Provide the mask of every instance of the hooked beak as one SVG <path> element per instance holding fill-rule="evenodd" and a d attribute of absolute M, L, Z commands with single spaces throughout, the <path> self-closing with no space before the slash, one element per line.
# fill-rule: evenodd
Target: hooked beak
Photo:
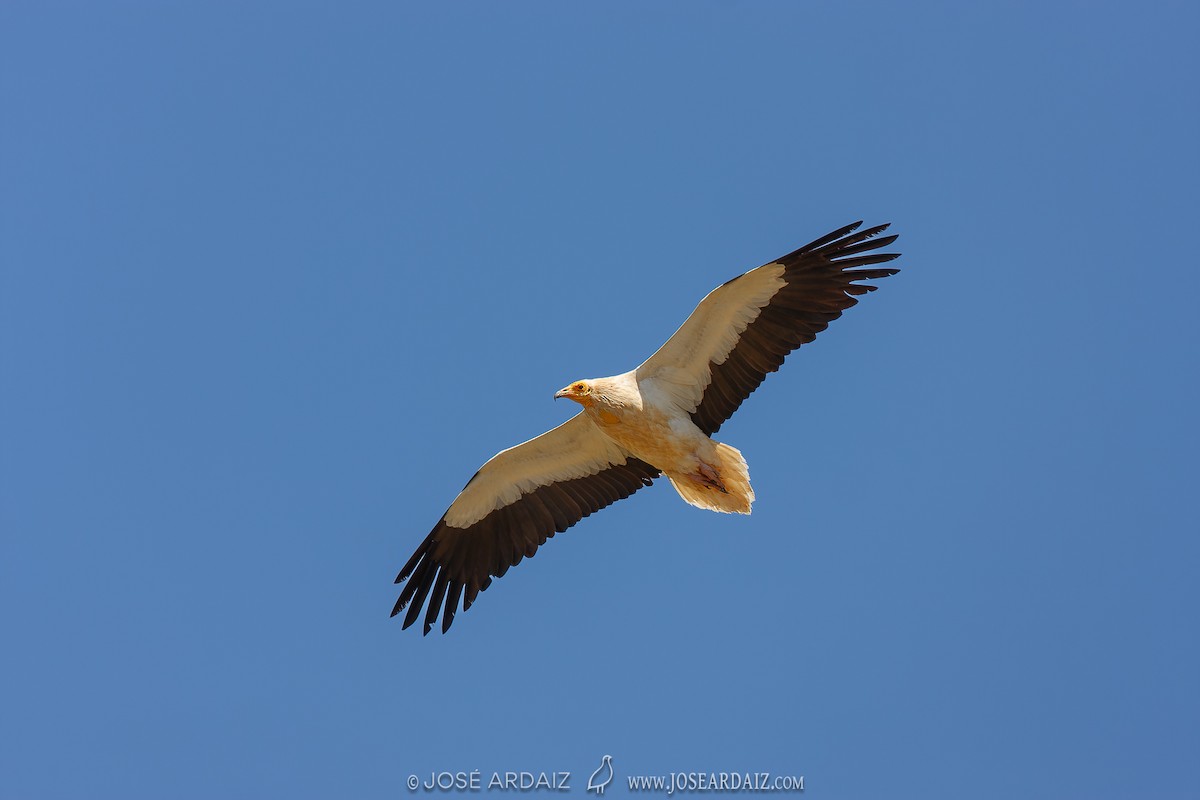
<path fill-rule="evenodd" d="M 590 393 L 586 385 L 581 387 L 577 381 L 555 392 L 554 399 L 565 398 L 586 406 L 590 400 Z"/>

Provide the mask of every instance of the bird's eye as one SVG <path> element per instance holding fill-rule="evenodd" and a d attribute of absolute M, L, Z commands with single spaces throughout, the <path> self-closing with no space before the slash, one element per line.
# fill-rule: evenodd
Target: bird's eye
<path fill-rule="evenodd" d="M 582 393 L 586 390 L 586 386 L 583 382 L 575 384 L 574 391 Z"/>

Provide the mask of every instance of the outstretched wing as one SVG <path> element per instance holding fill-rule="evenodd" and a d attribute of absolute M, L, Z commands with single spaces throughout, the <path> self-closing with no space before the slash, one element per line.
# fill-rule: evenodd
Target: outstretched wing
<path fill-rule="evenodd" d="M 660 471 L 624 452 L 597 429 L 582 412 L 561 426 L 494 456 L 476 473 L 397 576 L 396 583 L 407 581 L 392 612 L 393 617 L 408 606 L 403 628 L 413 625 L 428 599 L 423 631 L 427 635 L 444 605 L 442 631 L 447 631 L 453 621 L 460 597 L 465 612 L 483 589 L 526 557 L 532 557 L 540 545 L 557 532 L 563 532 L 586 516 L 649 485 Z"/>
<path fill-rule="evenodd" d="M 635 371 L 638 384 L 668 395 L 707 434 L 712 436 L 771 372 L 776 371 L 791 351 L 812 340 L 846 309 L 857 303 L 855 297 L 878 288 L 855 281 L 880 279 L 898 273 L 894 268 L 862 269 L 897 258 L 900 254 L 871 252 L 891 244 L 898 236 L 875 237 L 889 227 L 886 223 L 857 233 L 861 221 L 831 233 L 787 255 L 733 279 L 710 293 L 669 340 Z"/>

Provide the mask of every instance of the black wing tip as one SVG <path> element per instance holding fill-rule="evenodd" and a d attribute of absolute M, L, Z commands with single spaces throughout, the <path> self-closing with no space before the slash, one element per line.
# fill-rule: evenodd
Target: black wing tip
<path fill-rule="evenodd" d="M 820 249 L 836 241 L 841 239 L 857 230 L 863 224 L 863 220 L 859 220 L 829 233 L 807 244 L 785 257 L 785 259 L 807 254 Z"/>
<path fill-rule="evenodd" d="M 399 584 L 411 577 L 436 542 L 437 533 L 445 526 L 445 519 L 444 515 L 434 527 L 398 573 L 394 583 Z"/>
<path fill-rule="evenodd" d="M 878 249 L 894 242 L 898 235 L 874 239 L 881 233 L 889 229 L 892 223 L 888 222 L 862 230 L 863 220 L 858 220 L 828 233 L 809 243 L 771 262 L 784 264 L 789 269 L 802 263 L 807 259 L 814 258 L 821 262 L 838 263 L 839 258 Z"/>
<path fill-rule="evenodd" d="M 822 237 L 825 243 L 817 247 L 810 247 L 805 253 L 816 255 L 821 255 L 832 260 L 842 257 L 875 250 L 888 246 L 899 238 L 899 234 L 881 235 L 890 228 L 891 223 L 886 223 L 858 231 L 859 222 L 853 225 Z"/>
<path fill-rule="evenodd" d="M 472 601 L 461 595 L 464 585 L 455 581 L 449 581 L 448 594 L 438 597 L 439 586 L 435 583 L 431 592 L 423 596 L 418 590 L 417 597 L 413 598 L 415 602 L 403 621 L 402 631 L 412 627 L 421 616 L 420 609 L 425 606 L 426 612 L 423 619 L 422 635 L 427 636 L 436 624 L 438 615 L 442 617 L 440 628 L 442 634 L 447 633 L 452 625 L 459 610 L 460 597 L 463 602 L 461 610 L 465 612 L 471 607 Z M 410 605 L 408 600 L 402 595 L 391 611 L 389 618 L 393 618 Z M 490 578 L 480 587 L 479 591 L 485 590 L 492 583 Z M 440 577 L 445 571 L 439 571 L 439 583 Z"/>
<path fill-rule="evenodd" d="M 437 617 L 440 611 L 442 616 L 441 633 L 446 634 L 456 618 L 457 600 L 455 606 L 430 603 L 423 624 L 422 635 L 427 636 L 432 630 Z M 406 630 L 414 625 L 419 617 L 419 606 L 417 606 L 418 611 L 416 615 L 411 614 L 406 616 L 402 623 L 402 630 Z M 409 605 L 402 600 L 397 601 L 389 615 L 389 618 L 394 618 Z M 463 609 L 465 611 L 470 605 L 466 605 Z M 425 605 L 423 599 L 421 605 Z"/>
<path fill-rule="evenodd" d="M 428 636 L 441 614 L 441 632 L 448 632 L 460 610 L 465 613 L 481 593 L 510 568 L 531 557 L 560 527 L 564 530 L 592 513 L 632 494 L 640 488 L 651 485 L 660 472 L 645 462 L 630 457 L 623 465 L 611 464 L 594 475 L 557 483 L 535 491 L 525 505 L 511 504 L 496 510 L 476 524 L 482 526 L 476 533 L 484 533 L 497 541 L 491 556 L 483 561 L 465 556 L 459 530 L 446 525 L 444 516 L 396 577 L 396 583 L 406 582 L 391 613 L 391 617 L 406 609 L 402 629 L 407 629 L 423 618 L 422 633 Z M 557 495 L 569 502 L 554 513 L 543 507 Z M 542 509 L 542 513 L 532 513 L 531 509 Z M 546 496 L 535 494 L 544 489 Z"/>
<path fill-rule="evenodd" d="M 817 240 L 826 244 L 846 238 L 852 234 L 855 242 L 873 238 L 892 227 L 891 221 L 872 226 L 860 231 L 859 229 L 864 224 L 864 220 L 859 220 L 829 233 Z M 894 234 L 887 242 L 894 241 L 898 234 Z M 815 246 L 809 245 L 811 249 L 816 249 L 822 245 Z M 879 242 L 880 247 L 885 243 Z"/>
<path fill-rule="evenodd" d="M 899 238 L 899 234 L 893 234 L 875 239 L 875 234 L 872 234 L 871 238 L 875 240 L 872 243 L 875 249 L 885 247 L 893 243 Z M 878 232 L 885 230 L 886 226 L 878 228 Z"/>
<path fill-rule="evenodd" d="M 851 226 L 847 226 L 846 234 L 855 233 L 855 237 L 861 239 L 872 238 L 889 229 L 893 223 L 887 222 L 872 226 L 861 231 L 857 229 L 862 226 L 863 221 L 861 220 Z"/>
<path fill-rule="evenodd" d="M 861 269 L 863 267 L 890 262 L 900 257 L 901 253 L 883 253 L 869 255 L 867 260 L 856 263 L 849 263 L 841 262 L 844 274 L 852 276 L 862 272 L 895 274 L 901 271 L 899 267 L 889 267 L 878 269 Z M 836 260 L 833 264 L 840 264 Z"/>

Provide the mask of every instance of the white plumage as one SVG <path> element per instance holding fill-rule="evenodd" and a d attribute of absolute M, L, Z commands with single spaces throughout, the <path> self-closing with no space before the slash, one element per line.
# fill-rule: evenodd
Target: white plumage
<path fill-rule="evenodd" d="M 665 474 L 686 503 L 713 511 L 749 514 L 755 498 L 746 463 L 738 449 L 711 439 L 721 425 L 793 349 L 809 341 L 873 286 L 855 282 L 895 275 L 895 268 L 864 268 L 896 258 L 898 254 L 872 252 L 894 241 L 896 236 L 876 237 L 887 225 L 856 232 L 860 222 L 833 232 L 765 266 L 754 269 L 712 291 L 662 347 L 636 369 L 613 377 L 575 381 L 554 395 L 577 401 L 584 409 L 567 423 L 492 457 L 463 489 L 396 578 L 406 582 L 392 615 L 408 607 L 403 627 L 413 624 L 428 599 L 424 630 L 428 633 L 441 610 L 443 632 L 451 625 L 461 596 L 464 612 L 493 579 L 535 552 L 549 537 Z"/>

